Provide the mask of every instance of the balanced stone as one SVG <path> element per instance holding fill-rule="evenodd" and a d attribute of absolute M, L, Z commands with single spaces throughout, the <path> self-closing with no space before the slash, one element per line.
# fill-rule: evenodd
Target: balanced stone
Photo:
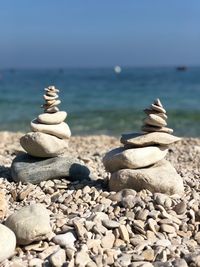
<path fill-rule="evenodd" d="M 23 208 L 8 217 L 5 223 L 7 227 L 9 227 L 15 234 L 17 239 L 17 243 L 21 245 L 26 245 L 31 243 L 35 241 L 38 241 L 46 239 L 48 235 L 52 232 L 50 224 L 50 219 L 48 210 L 46 209 L 44 205 L 40 204 L 35 204 Z"/>
<path fill-rule="evenodd" d="M 50 91 L 51 92 L 59 92 L 59 89 L 55 88 L 55 87 L 53 84 L 52 86 L 48 86 L 48 88 L 43 89 L 48 92 Z"/>
<path fill-rule="evenodd" d="M 68 146 L 68 140 L 66 139 L 61 139 L 57 137 L 47 134 L 39 132 L 30 132 L 21 137 L 20 142 L 21 145 L 28 154 L 37 157 L 54 157 L 64 153 L 66 150 Z"/>
<path fill-rule="evenodd" d="M 58 95 L 54 96 L 43 95 L 44 99 L 47 100 L 51 100 L 59 98 L 58 97 Z"/>
<path fill-rule="evenodd" d="M 142 133 L 130 134 L 123 134 L 120 141 L 121 141 L 122 144 L 127 145 L 130 147 L 142 147 L 154 145 L 159 145 L 163 146 L 171 144 L 180 140 L 182 139 L 180 138 L 167 133 L 161 132 L 151 132 L 153 133 L 140 134 Z"/>
<path fill-rule="evenodd" d="M 29 182 L 33 184 L 37 184 L 43 181 L 53 179 L 67 178 L 71 180 L 88 179 L 90 172 L 88 168 L 75 158 L 69 156 L 67 157 L 58 157 L 46 159 L 41 159 L 32 157 L 25 153 L 17 156 L 13 161 L 11 167 L 11 173 L 12 177 L 15 182 L 21 182 L 25 183 Z"/>
<path fill-rule="evenodd" d="M 14 232 L 9 229 L 9 228 L 2 224 L 0 224 L 0 263 L 6 259 L 7 259 L 14 255 L 14 253 L 16 245 L 16 238 Z"/>
<path fill-rule="evenodd" d="M 159 116 L 154 114 L 149 114 L 149 115 L 144 121 L 146 124 L 160 127 L 166 126 L 167 124 L 165 120 Z"/>
<path fill-rule="evenodd" d="M 59 110 L 59 108 L 54 106 L 55 107 L 47 108 L 45 111 L 45 112 L 52 113 L 58 112 Z"/>
<path fill-rule="evenodd" d="M 142 131 L 147 132 L 163 132 L 171 134 L 173 133 L 173 129 L 172 129 L 165 127 L 160 127 L 150 126 L 150 125 L 148 126 L 146 125 L 141 127 Z"/>
<path fill-rule="evenodd" d="M 44 104 L 41 106 L 45 108 L 45 109 L 53 107 L 58 105 L 62 102 L 59 100 L 54 100 L 52 101 L 46 101 L 46 104 Z"/>
<path fill-rule="evenodd" d="M 37 117 L 37 121 L 41 123 L 50 125 L 53 124 L 59 124 L 65 120 L 67 116 L 67 113 L 64 111 L 60 111 L 52 114 L 46 113 L 41 114 Z"/>
<path fill-rule="evenodd" d="M 57 102 L 56 101 L 55 99 L 52 100 L 46 100 L 46 104 L 50 106 L 51 105 Z"/>
<path fill-rule="evenodd" d="M 144 109 L 144 111 L 147 115 L 151 114 L 155 114 L 160 117 L 166 120 L 168 117 L 165 113 L 158 113 L 158 111 L 156 111 L 149 109 Z"/>
<path fill-rule="evenodd" d="M 120 170 L 112 174 L 109 183 L 109 187 L 111 191 L 119 191 L 126 188 L 133 189 L 137 191 L 144 189 L 146 189 L 152 192 L 158 192 L 168 194 L 170 195 L 175 194 L 180 194 L 180 195 L 184 192 L 183 181 L 179 174 L 176 171 L 172 165 L 168 161 L 163 159 L 151 167 L 134 170 L 132 169 L 126 169 Z"/>
<path fill-rule="evenodd" d="M 66 138 L 70 138 L 71 134 L 71 132 L 69 126 L 64 122 L 63 122 L 59 124 L 52 125 L 42 124 L 37 121 L 37 119 L 33 119 L 35 120 L 31 121 L 31 127 L 32 131 L 36 132 L 40 132 L 48 134 L 59 137 L 64 139 Z"/>
<path fill-rule="evenodd" d="M 57 94 L 53 92 L 49 91 L 47 91 L 46 94 L 48 96 L 54 96 L 52 97 L 57 96 Z"/>
<path fill-rule="evenodd" d="M 117 170 L 129 168 L 131 169 L 135 169 L 144 167 L 149 166 L 159 161 L 165 157 L 168 151 L 167 147 L 162 147 L 151 146 L 147 147 L 129 149 L 126 149 L 121 147 L 114 149 L 107 153 L 103 159 L 104 167 L 105 165 L 106 170 L 112 173 L 117 171 Z"/>
<path fill-rule="evenodd" d="M 166 113 L 166 110 L 162 107 L 155 104 L 151 104 L 151 107 L 152 109 L 162 113 Z"/>

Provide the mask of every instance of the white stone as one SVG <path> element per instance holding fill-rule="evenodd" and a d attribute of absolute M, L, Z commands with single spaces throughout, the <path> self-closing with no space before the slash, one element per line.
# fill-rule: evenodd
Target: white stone
<path fill-rule="evenodd" d="M 123 134 L 120 141 L 121 141 L 121 143 L 125 145 L 129 145 L 133 147 L 142 147 L 154 145 L 159 145 L 163 146 L 171 144 L 180 140 L 182 139 L 180 138 L 167 133 L 161 132 L 153 132 L 151 133 L 141 134 L 136 133 L 130 134 Z"/>
<path fill-rule="evenodd" d="M 109 182 L 109 186 L 111 191 L 119 191 L 126 188 L 133 189 L 137 191 L 144 189 L 146 189 L 152 192 L 158 192 L 171 195 L 176 194 L 182 195 L 184 191 L 183 183 L 182 179 L 171 164 L 171 163 L 166 160 L 162 160 L 157 163 L 149 168 L 137 169 L 138 170 L 128 169 L 120 170 L 112 174 Z"/>
<path fill-rule="evenodd" d="M 55 113 L 59 111 L 59 108 L 55 106 L 54 107 L 46 108 L 44 109 L 46 113 Z"/>
<path fill-rule="evenodd" d="M 61 234 L 57 235 L 53 238 L 53 242 L 63 247 L 68 248 L 73 248 L 74 250 L 75 246 L 74 248 L 74 243 L 76 240 L 76 238 L 73 232 L 71 231 L 68 232 L 64 234 Z"/>
<path fill-rule="evenodd" d="M 5 195 L 6 194 L 2 191 L 0 191 L 0 219 L 2 220 L 6 215 L 8 207 L 7 201 Z"/>
<path fill-rule="evenodd" d="M 56 92 L 48 90 L 46 93 L 47 96 L 57 96 Z"/>
<path fill-rule="evenodd" d="M 49 258 L 49 262 L 50 262 L 52 266 L 57 267 L 62 267 L 66 260 L 66 254 L 64 249 L 59 249 L 59 250 L 53 253 Z"/>
<path fill-rule="evenodd" d="M 17 243 L 23 245 L 27 245 L 35 241 L 38 241 L 46 239 L 49 234 L 51 233 L 50 220 L 49 213 L 45 206 L 41 204 L 35 204 L 33 205 L 27 206 L 22 208 L 8 217 L 5 223 L 7 227 L 9 227 L 15 234 L 17 239 Z"/>
<path fill-rule="evenodd" d="M 118 170 L 123 169 L 128 169 L 126 168 L 135 169 L 145 167 L 153 164 L 159 161 L 165 157 L 168 151 L 169 150 L 165 147 L 150 146 L 148 147 L 136 148 L 126 149 L 121 147 L 114 149 L 107 153 L 103 159 L 103 162 L 105 167 L 107 171 L 112 173 Z"/>
<path fill-rule="evenodd" d="M 151 109 L 152 109 L 161 113 L 166 113 L 166 110 L 162 107 L 158 106 L 154 104 L 151 104 Z"/>
<path fill-rule="evenodd" d="M 60 100 L 53 100 L 52 104 L 46 104 L 50 107 L 48 108 L 59 105 L 61 102 Z"/>
<path fill-rule="evenodd" d="M 68 140 L 66 139 L 61 139 L 57 137 L 47 134 L 39 132 L 30 132 L 21 137 L 20 142 L 20 143 L 23 148 L 28 154 L 32 156 L 45 158 L 48 157 L 55 157 L 59 155 L 64 153 L 68 147 Z"/>
<path fill-rule="evenodd" d="M 43 95 L 44 99 L 47 100 L 51 100 L 59 98 L 58 97 L 58 95 L 53 96 Z"/>
<path fill-rule="evenodd" d="M 41 132 L 55 136 L 58 136 L 56 137 L 64 139 L 66 138 L 70 138 L 71 134 L 71 132 L 69 126 L 64 122 L 63 122 L 59 124 L 51 125 L 43 124 L 39 123 L 36 119 L 31 122 L 31 130 L 35 132 Z"/>
<path fill-rule="evenodd" d="M 59 124 L 63 122 L 66 118 L 67 117 L 67 113 L 64 111 L 58 111 L 60 112 L 51 113 L 53 114 L 48 113 L 44 113 L 40 114 L 37 118 L 37 121 L 41 123 L 50 125 L 53 124 Z"/>
<path fill-rule="evenodd" d="M 173 133 L 173 129 L 166 127 L 159 127 L 147 125 L 145 125 L 141 127 L 142 131 L 147 132 L 162 132 L 171 134 Z"/>
<path fill-rule="evenodd" d="M 0 263 L 6 259 L 10 258 L 14 253 L 16 245 L 16 238 L 14 232 L 12 231 L 7 227 L 2 224 L 0 224 Z"/>
<path fill-rule="evenodd" d="M 146 108 L 148 109 L 144 109 L 144 111 L 147 115 L 151 114 L 155 114 L 160 117 L 166 120 L 168 117 L 166 114 L 167 113 L 160 113 L 157 111 L 150 109 Z"/>
<path fill-rule="evenodd" d="M 167 125 L 166 121 L 162 118 L 155 114 L 149 114 L 148 116 L 144 121 L 144 123 L 150 125 L 159 127 L 163 127 Z"/>

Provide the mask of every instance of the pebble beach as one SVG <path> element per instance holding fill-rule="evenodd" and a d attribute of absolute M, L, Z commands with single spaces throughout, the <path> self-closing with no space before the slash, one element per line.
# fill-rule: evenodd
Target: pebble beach
<path fill-rule="evenodd" d="M 10 173 L 10 168 L 13 158 L 23 150 L 18 141 L 23 133 L 0 132 L 0 193 L 0 215 L 1 223 L 4 224 L 7 218 L 24 207 L 40 203 L 45 209 L 44 214 L 40 214 L 44 227 L 47 223 L 48 233 L 30 244 L 25 244 L 27 240 L 23 239 L 24 245 L 17 245 L 12 257 L 3 261 L 0 266 L 11 266 L 15 267 L 30 266 L 85 266 L 89 267 L 96 266 L 120 266 L 141 267 L 164 266 L 188 267 L 200 266 L 200 239 L 199 228 L 200 214 L 199 210 L 200 200 L 199 192 L 200 188 L 199 178 L 200 174 L 200 138 L 185 138 L 174 144 L 170 145 L 167 159 L 175 168 L 184 181 L 184 195 L 168 195 L 160 193 L 152 193 L 146 189 L 139 192 L 129 189 L 125 189 L 117 193 L 109 191 L 108 184 L 110 174 L 106 172 L 102 162 L 102 158 L 108 150 L 120 145 L 119 138 L 104 135 L 88 136 L 72 136 L 69 142 L 68 153 L 83 162 L 90 169 L 90 180 L 86 179 L 71 182 L 61 177 L 55 180 L 43 181 L 38 185 L 17 183 L 13 182 Z M 8 247 L 13 238 L 7 239 L 6 243 Z M 45 220 L 47 211 L 49 218 L 49 225 Z"/>

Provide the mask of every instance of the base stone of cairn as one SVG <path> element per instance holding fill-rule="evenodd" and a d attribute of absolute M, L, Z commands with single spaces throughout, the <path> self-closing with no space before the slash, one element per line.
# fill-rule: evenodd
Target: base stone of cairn
<path fill-rule="evenodd" d="M 54 87 L 56 86 L 50 86 L 44 90 L 46 92 L 44 96 L 45 102 L 42 106 L 44 109 L 44 113 L 40 114 L 37 118 L 32 121 L 30 126 L 32 131 L 21 137 L 20 144 L 27 153 L 19 155 L 13 160 L 11 167 L 11 173 L 13 180 L 17 182 L 21 181 L 23 182 L 38 183 L 45 180 L 68 177 L 74 179 L 89 178 L 89 169 L 84 165 L 80 163 L 77 159 L 70 156 L 66 156 L 65 153 L 68 147 L 68 143 L 71 133 L 69 126 L 64 122 L 67 116 L 66 111 L 59 111 L 58 106 L 61 102 L 58 98 L 58 94 L 59 90 Z"/>
<path fill-rule="evenodd" d="M 139 191 L 143 189 L 147 189 L 153 192 L 165 193 L 170 195 L 175 194 L 181 194 L 184 192 L 183 181 L 182 179 L 170 162 L 164 159 L 168 151 L 168 145 L 169 145 L 180 140 L 180 138 L 172 135 L 173 130 L 166 127 L 167 125 L 166 121 L 167 117 L 166 112 L 158 98 L 151 106 L 150 108 L 144 110 L 148 117 L 144 119 L 144 124 L 142 127 L 142 133 L 123 134 L 121 138 L 121 142 L 124 146 L 112 150 L 107 153 L 103 159 L 104 166 L 108 172 L 111 172 L 111 177 L 109 181 L 109 187 L 111 191 L 119 191 L 126 188 L 132 189 Z"/>

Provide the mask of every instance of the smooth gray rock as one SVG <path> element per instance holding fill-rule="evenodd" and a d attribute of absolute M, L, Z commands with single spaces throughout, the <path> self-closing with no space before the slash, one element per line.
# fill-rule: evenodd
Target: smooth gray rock
<path fill-rule="evenodd" d="M 61 123 L 66 119 L 67 115 L 68 114 L 64 111 L 60 111 L 58 112 L 50 114 L 52 113 L 43 113 L 39 115 L 38 114 L 37 120 L 38 122 L 46 124 L 57 124 Z"/>
<path fill-rule="evenodd" d="M 63 234 L 56 235 L 53 239 L 53 242 L 61 246 L 61 247 L 70 248 L 75 248 L 74 245 L 74 241 L 75 243 L 76 239 L 75 235 L 73 231 L 68 231 L 67 233 Z"/>
<path fill-rule="evenodd" d="M 180 194 L 180 195 L 184 192 L 183 181 L 182 179 L 171 164 L 171 163 L 166 160 L 161 160 L 154 165 L 148 168 L 144 168 L 135 170 L 131 169 L 126 169 L 120 170 L 112 174 L 109 183 L 109 187 L 111 191 L 119 191 L 126 188 L 133 189 L 139 191 L 143 189 L 147 189 L 152 192 L 158 192 L 168 194 L 170 195 L 175 194 Z"/>
<path fill-rule="evenodd" d="M 112 173 L 117 171 L 121 169 L 129 169 L 127 168 L 134 169 L 141 168 L 149 166 L 163 159 L 166 155 L 168 151 L 167 147 L 155 146 L 151 146 L 147 147 L 136 148 L 126 149 L 122 147 L 121 147 L 114 149 L 108 152 L 103 159 L 103 163 L 107 171 Z"/>
<path fill-rule="evenodd" d="M 9 228 L 2 224 L 0 224 L 0 262 L 4 261 L 6 259 L 11 257 L 14 253 L 16 245 L 16 238 L 14 232 L 9 229 Z"/>
<path fill-rule="evenodd" d="M 122 144 L 127 145 L 130 147 L 143 147 L 153 145 L 163 145 L 163 146 L 171 144 L 180 140 L 182 139 L 180 138 L 167 133 L 161 132 L 151 132 L 153 133 L 148 133 L 146 134 L 142 133 L 138 133 L 122 134 L 121 140 L 120 140 Z"/>
<path fill-rule="evenodd" d="M 35 241 L 38 241 L 46 239 L 48 235 L 52 232 L 50 224 L 50 219 L 49 212 L 45 207 L 44 205 L 40 204 L 36 204 L 28 206 L 22 208 L 8 217 L 5 223 L 6 226 L 12 230 L 15 234 L 17 239 L 17 243 L 22 245 L 26 245 L 31 243 Z"/>
<path fill-rule="evenodd" d="M 62 139 L 66 139 L 70 138 L 71 134 L 71 131 L 67 123 L 63 122 L 59 124 L 50 125 L 44 124 L 38 122 L 37 119 L 35 119 L 31 121 L 31 130 L 34 132 L 40 132 L 55 136 Z"/>
<path fill-rule="evenodd" d="M 89 178 L 90 171 L 86 166 L 82 164 L 76 159 L 72 157 L 58 157 L 46 159 L 39 159 L 31 156 L 26 153 L 24 153 L 17 156 L 13 161 L 11 167 L 11 173 L 12 177 L 15 182 L 20 182 L 36 184 L 40 183 L 42 181 L 53 179 L 65 178 L 69 178 L 69 180 L 76 180 L 85 179 Z"/>
<path fill-rule="evenodd" d="M 66 254 L 64 249 L 59 249 L 59 250 L 50 255 L 49 260 L 49 261 L 51 264 L 51 266 L 56 267 L 62 267 L 64 264 L 66 260 Z"/>
<path fill-rule="evenodd" d="M 159 127 L 163 127 L 167 125 L 166 120 L 155 114 L 149 114 L 145 120 L 144 118 L 144 122 L 145 124 Z"/>
<path fill-rule="evenodd" d="M 65 152 L 68 146 L 68 139 L 62 139 L 58 138 L 58 137 L 43 133 L 37 132 L 30 132 L 21 137 L 20 142 L 21 145 L 26 152 L 30 155 L 36 157 L 46 158 L 55 157 Z"/>

